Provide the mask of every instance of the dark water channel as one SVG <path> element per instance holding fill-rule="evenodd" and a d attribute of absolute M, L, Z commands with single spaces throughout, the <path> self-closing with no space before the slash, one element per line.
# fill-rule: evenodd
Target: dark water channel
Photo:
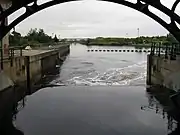
<path fill-rule="evenodd" d="M 180 126 L 179 122 L 180 118 L 180 113 L 173 105 L 169 97 L 171 91 L 164 90 L 160 88 L 155 88 L 147 89 L 145 84 L 146 74 L 146 57 L 147 53 L 113 52 L 87 52 L 87 49 L 125 49 L 122 47 L 101 47 L 95 46 L 90 48 L 82 45 L 77 44 L 71 46 L 71 50 L 70 53 L 59 70 L 59 74 L 46 76 L 52 79 L 49 83 L 51 85 L 59 85 L 59 87 L 51 87 L 43 88 L 17 102 L 0 111 L 7 110 L 1 119 L 0 130 L 0 134 L 15 135 L 98 135 L 176 135 L 180 135 Z M 1 93 L 2 107 L 6 104 L 11 104 L 8 99 L 12 101 L 17 101 L 20 96 L 17 91 L 12 90 L 11 92 L 7 92 Z M 2 97 L 8 97 L 7 100 Z M 125 48 L 128 49 L 135 49 L 133 48 Z"/>

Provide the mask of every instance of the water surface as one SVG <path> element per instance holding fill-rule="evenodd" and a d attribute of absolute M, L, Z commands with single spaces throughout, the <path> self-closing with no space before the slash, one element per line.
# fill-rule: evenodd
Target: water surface
<path fill-rule="evenodd" d="M 57 79 L 52 82 L 52 83 L 70 85 L 86 85 L 90 86 L 95 85 L 143 85 L 145 84 L 146 72 L 146 57 L 147 53 L 139 53 L 133 52 L 135 53 L 127 52 L 116 52 L 114 51 L 118 49 L 119 50 L 136 50 L 132 47 L 100 47 L 98 46 L 88 47 L 84 45 L 76 44 L 71 46 L 71 50 L 69 55 L 61 68 L 61 72 Z M 95 51 L 95 50 L 101 50 L 106 50 L 106 52 L 95 52 Z M 86 50 L 94 48 L 94 52 L 89 52 Z M 108 53 L 107 50 L 111 50 Z M 111 52 L 112 49 L 114 52 Z"/>
<path fill-rule="evenodd" d="M 90 47 L 78 44 L 71 46 L 71 50 L 69 55 L 64 62 L 60 70 L 60 74 L 56 75 L 54 79 L 50 83 L 52 84 L 65 85 L 65 86 L 46 88 L 40 90 L 31 95 L 26 97 L 25 105 L 17 114 L 13 122 L 15 127 L 21 131 L 26 135 L 104 135 L 170 135 L 179 134 L 179 113 L 174 111 L 175 110 L 168 96 L 162 90 L 155 93 L 147 92 L 145 83 L 146 73 L 146 57 L 147 53 L 113 52 L 87 52 L 88 49 L 125 49 L 122 47 L 100 47 L 96 46 Z M 135 49 L 133 48 L 124 48 L 127 49 Z"/>

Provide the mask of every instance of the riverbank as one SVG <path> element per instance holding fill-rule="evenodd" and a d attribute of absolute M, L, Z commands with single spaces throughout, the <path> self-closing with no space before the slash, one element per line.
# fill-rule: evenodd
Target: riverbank
<path fill-rule="evenodd" d="M 116 43 L 108 42 L 104 43 L 92 42 L 86 43 L 88 42 L 83 42 L 79 41 L 81 42 L 77 42 L 83 45 L 90 46 L 103 46 L 101 47 L 106 46 L 104 47 L 109 46 L 115 47 L 113 46 L 118 47 L 133 47 L 137 49 L 143 49 L 143 48 L 147 49 L 151 48 L 152 44 L 153 43 L 145 44 L 124 44 Z M 161 48 L 166 48 L 166 45 L 161 45 Z"/>
<path fill-rule="evenodd" d="M 169 38 L 165 36 L 161 36 L 145 37 L 141 36 L 141 37 L 132 38 L 116 37 L 99 37 L 95 38 L 81 39 L 79 42 L 79 43 L 88 45 L 89 46 L 97 45 L 102 46 L 130 46 L 138 48 L 150 48 L 153 42 L 154 43 L 158 43 L 158 44 L 160 43 L 165 46 L 169 44 L 176 43 L 176 42 L 169 39 Z"/>

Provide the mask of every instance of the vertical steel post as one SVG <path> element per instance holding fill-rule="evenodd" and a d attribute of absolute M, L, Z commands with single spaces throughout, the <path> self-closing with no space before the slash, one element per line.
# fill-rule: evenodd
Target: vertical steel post
<path fill-rule="evenodd" d="M 171 46 L 170 57 L 171 61 L 173 58 L 173 44 Z"/>
<path fill-rule="evenodd" d="M 159 49 L 158 47 L 158 55 L 160 58 L 160 53 L 161 49 L 160 42 L 158 45 Z"/>
<path fill-rule="evenodd" d="M 22 56 L 22 49 L 24 48 L 20 47 L 20 56 Z"/>
<path fill-rule="evenodd" d="M 168 51 L 168 47 L 166 43 L 165 54 L 165 59 L 169 58 L 168 57 L 168 53 L 167 55 Z"/>
<path fill-rule="evenodd" d="M 31 94 L 31 83 L 30 80 L 31 82 L 30 75 L 30 60 L 29 56 L 26 56 L 26 70 L 27 84 L 27 94 Z"/>
<path fill-rule="evenodd" d="M 3 51 L 2 40 L 0 41 L 1 53 L 1 68 L 3 71 L 4 66 L 3 61 Z"/>

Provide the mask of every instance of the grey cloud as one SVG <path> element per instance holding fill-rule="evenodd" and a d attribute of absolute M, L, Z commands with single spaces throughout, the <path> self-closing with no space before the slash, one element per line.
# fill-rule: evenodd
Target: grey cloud
<path fill-rule="evenodd" d="M 164 35 L 168 32 L 161 26 L 153 20 L 145 15 L 139 12 L 124 6 L 113 3 L 91 0 L 83 0 L 85 1 L 80 1 L 65 3 L 55 6 L 49 8 L 39 12 L 39 13 L 35 14 L 27 19 L 17 26 L 16 30 L 22 33 L 26 34 L 30 28 L 43 28 L 50 36 L 53 32 L 63 37 L 85 37 L 108 36 L 114 36 L 118 37 L 125 36 L 127 32 L 130 37 L 137 36 L 137 28 L 140 28 L 140 33 L 143 35 L 150 35 L 148 36 L 157 35 Z M 172 4 L 168 0 L 164 0 L 166 4 Z M 162 17 L 164 15 L 158 14 Z"/>

